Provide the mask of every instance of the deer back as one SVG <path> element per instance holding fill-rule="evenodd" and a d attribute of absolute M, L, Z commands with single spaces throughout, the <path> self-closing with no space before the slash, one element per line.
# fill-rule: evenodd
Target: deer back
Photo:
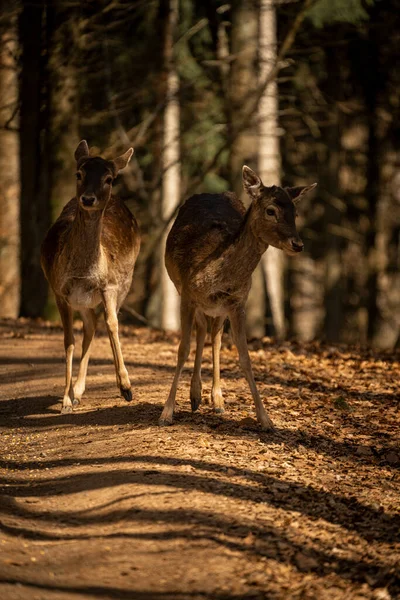
<path fill-rule="evenodd" d="M 214 257 L 219 255 L 230 245 L 242 226 L 247 211 L 236 195 L 230 192 L 220 194 L 200 194 L 190 197 L 181 208 L 167 238 L 165 263 L 171 278 L 180 292 L 183 281 L 203 269 Z"/>

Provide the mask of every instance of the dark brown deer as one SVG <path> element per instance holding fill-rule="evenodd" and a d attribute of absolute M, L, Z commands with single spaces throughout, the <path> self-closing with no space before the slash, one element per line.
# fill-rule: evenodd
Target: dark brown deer
<path fill-rule="evenodd" d="M 66 383 L 61 413 L 71 412 L 73 406 L 79 403 L 84 392 L 90 349 L 96 326 L 95 308 L 102 303 L 104 307 L 105 319 L 111 345 L 116 372 L 117 384 L 124 398 L 129 402 L 132 398 L 131 385 L 122 355 L 118 333 L 117 313 L 130 288 L 136 259 L 140 249 L 140 235 L 137 222 L 125 204 L 112 194 L 112 185 L 119 172 L 126 167 L 133 153 L 132 148 L 114 160 L 106 160 L 100 157 L 90 157 L 87 143 L 83 139 L 75 150 L 77 187 L 76 196 L 66 204 L 60 216 L 48 232 L 42 246 L 41 261 L 43 270 L 54 292 L 64 330 L 64 341 L 66 356 Z M 75 309 L 80 311 L 83 322 L 82 354 L 76 383 L 72 387 L 72 365 L 74 348 L 73 313 Z"/>
<path fill-rule="evenodd" d="M 159 422 L 163 425 L 172 423 L 178 381 L 189 352 L 192 324 L 196 321 L 197 343 L 194 370 L 191 382 L 190 395 L 192 410 L 196 411 L 201 402 L 201 362 L 207 327 L 207 316 L 211 321 L 211 329 L 213 364 L 213 378 L 211 398 L 216 412 L 224 412 L 224 404 L 220 386 L 220 369 L 219 364 L 222 330 L 225 319 L 229 317 L 234 341 L 238 349 L 240 365 L 249 384 L 259 422 L 263 428 L 270 429 L 274 427 L 266 412 L 255 383 L 248 351 L 245 329 L 245 305 L 251 284 L 251 275 L 269 245 L 279 248 L 291 256 L 303 251 L 303 245 L 295 226 L 296 205 L 302 196 L 314 188 L 316 184 L 304 187 L 283 188 L 274 186 L 266 188 L 257 174 L 248 167 L 243 166 L 243 185 L 252 202 L 247 210 L 235 194 L 228 192 L 221 194 L 203 194 L 192 196 L 182 206 L 167 238 L 165 261 L 167 270 L 181 297 L 181 337 L 175 374 L 171 389 Z"/>

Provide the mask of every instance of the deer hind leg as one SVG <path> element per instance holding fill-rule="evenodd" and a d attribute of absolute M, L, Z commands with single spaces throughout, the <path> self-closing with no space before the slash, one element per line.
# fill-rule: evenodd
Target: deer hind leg
<path fill-rule="evenodd" d="M 75 342 L 73 332 L 73 315 L 71 307 L 66 302 L 57 296 L 56 300 L 63 326 L 64 334 L 64 344 L 66 360 L 66 375 L 64 395 L 63 397 L 61 413 L 69 413 L 73 411 L 74 393 L 72 383 L 72 368 L 74 348 Z"/>
<path fill-rule="evenodd" d="M 77 379 L 74 386 L 74 404 L 79 404 L 85 389 L 86 376 L 90 354 L 90 350 L 96 327 L 97 320 L 95 311 L 92 309 L 81 309 L 81 314 L 83 322 L 83 331 L 82 352 L 78 375 Z"/>
<path fill-rule="evenodd" d="M 188 357 L 190 349 L 190 341 L 191 333 L 194 317 L 194 310 L 193 306 L 182 298 L 181 303 L 181 339 L 178 351 L 178 357 L 177 364 L 173 381 L 168 398 L 166 402 L 159 421 L 159 425 L 167 425 L 172 423 L 173 413 L 174 413 L 176 393 L 179 379 L 184 365 Z"/>
<path fill-rule="evenodd" d="M 266 412 L 256 386 L 252 369 L 250 358 L 248 351 L 245 327 L 245 312 L 243 308 L 240 308 L 230 313 L 229 317 L 232 329 L 233 338 L 238 350 L 240 365 L 248 382 L 255 405 L 257 417 L 263 429 L 273 429 L 273 424 Z"/>
<path fill-rule="evenodd" d="M 196 352 L 193 375 L 191 380 L 190 393 L 191 407 L 193 412 L 196 411 L 201 403 L 202 397 L 201 367 L 202 357 L 207 330 L 207 321 L 203 312 L 196 311 L 195 319 L 196 321 Z"/>
<path fill-rule="evenodd" d="M 122 395 L 128 402 L 132 400 L 132 395 L 131 386 L 128 373 L 125 366 L 120 344 L 118 332 L 117 301 L 117 294 L 113 291 L 108 291 L 108 290 L 102 293 L 105 312 L 105 319 L 111 347 L 113 355 L 116 374 L 117 385 Z"/>
<path fill-rule="evenodd" d="M 217 317 L 212 319 L 211 331 L 213 366 L 213 377 L 211 397 L 215 412 L 220 413 L 224 413 L 224 402 L 221 390 L 220 381 L 220 354 L 223 326 L 225 319 L 224 317 Z"/>

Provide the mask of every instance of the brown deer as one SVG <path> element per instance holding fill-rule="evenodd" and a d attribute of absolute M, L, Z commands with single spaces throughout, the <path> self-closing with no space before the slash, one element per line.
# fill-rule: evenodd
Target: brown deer
<path fill-rule="evenodd" d="M 181 208 L 168 236 L 166 246 L 165 264 L 169 275 L 181 296 L 181 337 L 175 374 L 169 395 L 159 422 L 163 426 L 172 422 L 178 381 L 189 352 L 192 324 L 196 322 L 197 342 L 193 376 L 191 380 L 190 395 L 192 411 L 196 411 L 201 402 L 201 360 L 207 329 L 207 316 L 211 321 L 211 330 L 213 365 L 213 379 L 211 396 L 215 412 L 220 413 L 224 411 L 224 403 L 220 386 L 220 348 L 224 320 L 229 317 L 234 341 L 238 349 L 240 365 L 248 382 L 255 405 L 258 420 L 263 428 L 272 429 L 273 425 L 266 412 L 255 383 L 248 351 L 245 329 L 245 305 L 251 284 L 251 275 L 270 244 L 293 256 L 304 249 L 295 225 L 296 205 L 302 196 L 314 188 L 316 184 L 304 187 L 265 187 L 257 174 L 245 165 L 242 174 L 244 187 L 252 201 L 247 211 L 237 196 L 230 192 L 219 194 L 201 194 L 190 197 Z"/>
<path fill-rule="evenodd" d="M 61 413 L 71 412 L 73 405 L 79 404 L 84 391 L 91 343 L 96 329 L 96 317 L 95 308 L 102 302 L 116 371 L 117 384 L 124 398 L 129 402 L 132 398 L 131 385 L 122 355 L 118 333 L 117 313 L 130 288 L 136 259 L 140 249 L 140 235 L 137 222 L 125 204 L 112 194 L 112 185 L 119 172 L 126 167 L 133 153 L 132 148 L 114 160 L 106 160 L 100 157 L 90 157 L 87 142 L 82 140 L 75 151 L 77 187 L 76 196 L 67 203 L 59 217 L 48 232 L 42 246 L 41 257 L 42 268 L 54 292 L 63 325 L 66 357 L 66 382 Z M 76 383 L 72 387 L 72 365 L 74 348 L 73 313 L 75 309 L 80 311 L 83 322 L 82 354 Z"/>

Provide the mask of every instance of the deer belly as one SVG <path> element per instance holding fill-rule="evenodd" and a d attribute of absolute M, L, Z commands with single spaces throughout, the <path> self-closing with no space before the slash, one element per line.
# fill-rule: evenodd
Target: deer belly
<path fill-rule="evenodd" d="M 209 316 L 214 317 L 224 317 L 229 311 L 237 302 L 236 296 L 232 293 L 230 289 L 225 290 L 220 290 L 208 295 L 205 300 L 201 303 L 201 307 L 204 313 Z"/>
<path fill-rule="evenodd" d="M 99 305 L 102 299 L 101 298 L 100 291 L 96 288 L 87 287 L 78 285 L 73 288 L 70 292 L 68 296 L 68 302 L 70 306 L 76 309 L 83 308 L 94 308 Z"/>
<path fill-rule="evenodd" d="M 202 306 L 202 309 L 204 313 L 208 316 L 213 317 L 219 317 L 224 316 L 228 313 L 225 307 L 221 305 L 222 306 Z"/>

